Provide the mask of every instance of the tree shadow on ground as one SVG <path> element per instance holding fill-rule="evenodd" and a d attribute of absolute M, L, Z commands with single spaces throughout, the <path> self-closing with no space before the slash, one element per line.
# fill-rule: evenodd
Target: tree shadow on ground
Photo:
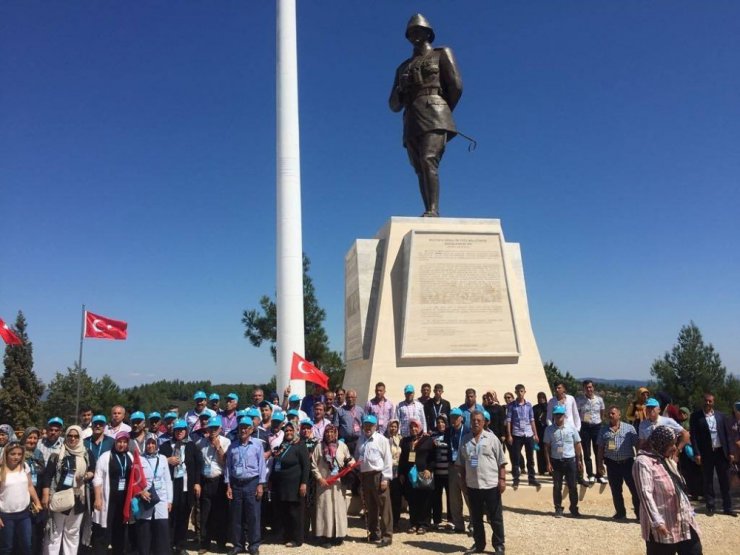
<path fill-rule="evenodd" d="M 554 518 L 554 511 L 545 511 L 525 508 L 507 507 L 504 511 L 525 515 L 549 516 Z M 580 520 L 597 520 L 607 522 L 612 522 L 618 524 L 634 524 L 638 522 L 634 519 L 616 520 L 610 517 L 598 515 L 592 515 L 581 513 L 581 517 Z M 566 510 L 563 518 L 572 518 Z"/>

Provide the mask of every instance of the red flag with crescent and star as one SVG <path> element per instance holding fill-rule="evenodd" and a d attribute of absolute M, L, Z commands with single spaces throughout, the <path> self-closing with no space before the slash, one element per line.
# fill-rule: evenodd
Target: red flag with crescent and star
<path fill-rule="evenodd" d="M 8 345 L 22 345 L 23 343 L 19 336 L 0 318 L 0 336 L 4 341 Z"/>
<path fill-rule="evenodd" d="M 125 340 L 127 337 L 127 323 L 125 322 L 94 314 L 86 310 L 85 315 L 85 328 L 84 337 L 88 338 L 92 338 L 116 340 Z"/>
<path fill-rule="evenodd" d="M 296 353 L 293 353 L 291 372 L 291 379 L 299 380 L 303 380 L 321 385 L 324 389 L 328 389 L 329 379 L 327 375 L 302 357 Z"/>

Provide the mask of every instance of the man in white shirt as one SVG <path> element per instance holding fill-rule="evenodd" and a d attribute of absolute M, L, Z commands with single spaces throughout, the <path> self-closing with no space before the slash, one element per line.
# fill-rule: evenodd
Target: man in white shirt
<path fill-rule="evenodd" d="M 203 391 L 196 391 L 193 397 L 195 407 L 187 412 L 185 418 L 191 433 L 198 429 L 199 419 L 202 414 L 207 414 L 210 416 L 216 416 L 216 413 L 210 409 L 206 407 L 207 399 L 206 393 Z"/>
<path fill-rule="evenodd" d="M 115 439 L 116 434 L 122 431 L 130 433 L 131 431 L 131 427 L 123 421 L 127 412 L 124 407 L 120 405 L 115 405 L 111 410 L 111 420 L 106 426 L 104 434 Z"/>
<path fill-rule="evenodd" d="M 589 380 L 583 380 L 583 394 L 576 399 L 581 425 L 579 432 L 581 438 L 584 457 L 584 465 L 589 484 L 593 484 L 596 480 L 601 484 L 608 484 L 607 480 L 600 472 L 600 468 L 592 466 L 592 451 L 595 459 L 598 448 L 597 441 L 602 424 L 606 418 L 606 408 L 602 397 L 596 394 L 593 382 Z M 579 480 L 583 478 L 579 475 Z"/>
<path fill-rule="evenodd" d="M 230 440 L 220 434 L 222 421 L 220 416 L 212 416 L 207 423 L 208 431 L 196 444 L 196 448 L 200 451 L 203 461 L 203 468 L 201 481 L 200 510 L 200 530 L 201 550 L 210 551 L 210 545 L 212 540 L 223 546 L 227 539 L 227 507 L 226 488 L 223 475 L 226 453 L 230 444 Z"/>
<path fill-rule="evenodd" d="M 575 398 L 567 393 L 566 387 L 564 381 L 559 381 L 555 383 L 555 396 L 548 401 L 547 408 L 547 415 L 548 425 L 554 424 L 553 413 L 553 409 L 559 405 L 565 407 L 565 423 L 571 425 L 577 432 L 581 427 L 581 422 L 576 403 Z"/>
<path fill-rule="evenodd" d="M 653 398 L 649 398 L 645 404 L 647 418 L 640 423 L 638 432 L 639 436 L 639 444 L 641 449 L 645 449 L 649 447 L 648 439 L 654 429 L 661 425 L 669 427 L 679 439 L 676 457 L 690 440 L 689 432 L 673 419 L 669 417 L 660 416 L 660 405 L 657 399 Z"/>
<path fill-rule="evenodd" d="M 378 542 L 378 547 L 385 547 L 392 544 L 393 522 L 389 485 L 393 477 L 392 462 L 389 440 L 377 432 L 377 417 L 368 414 L 363 420 L 363 433 L 358 442 L 355 454 L 355 458 L 362 461 L 360 469 L 361 486 L 367 512 L 367 522 L 370 542 Z M 378 535 L 378 526 L 380 526 L 380 535 Z"/>

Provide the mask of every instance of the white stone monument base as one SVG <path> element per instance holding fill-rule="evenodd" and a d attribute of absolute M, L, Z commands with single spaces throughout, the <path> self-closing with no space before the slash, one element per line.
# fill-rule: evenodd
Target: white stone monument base
<path fill-rule="evenodd" d="M 465 389 L 475 388 L 480 402 L 484 391 L 495 390 L 501 403 L 506 390 L 513 392 L 515 384 L 522 383 L 526 386 L 529 400 L 535 403 L 537 391 L 550 393 L 531 325 L 519 244 L 505 242 L 499 219 L 416 218 L 392 217 L 373 239 L 357 239 L 345 258 L 345 357 L 348 364 L 343 387 L 357 390 L 359 404 L 373 397 L 375 384 L 380 381 L 386 384 L 387 397 L 396 402 L 401 401 L 405 384 L 413 384 L 418 392 L 422 383 L 443 383 L 446 398 L 455 406 L 463 402 Z"/>

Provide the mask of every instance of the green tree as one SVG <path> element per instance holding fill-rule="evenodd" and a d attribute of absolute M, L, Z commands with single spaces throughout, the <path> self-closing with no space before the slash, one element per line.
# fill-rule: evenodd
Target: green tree
<path fill-rule="evenodd" d="M 328 336 L 323 325 L 326 318 L 326 311 L 319 306 L 312 279 L 309 274 L 310 264 L 309 258 L 304 254 L 303 259 L 304 326 L 305 346 L 305 358 L 310 361 L 329 376 L 331 388 L 341 385 L 344 377 L 345 365 L 341 353 L 334 351 L 330 348 Z M 245 336 L 254 346 L 259 347 L 265 342 L 269 342 L 273 360 L 276 360 L 277 318 L 276 303 L 266 295 L 259 298 L 260 309 L 244 310 L 242 322 L 245 326 Z"/>
<path fill-rule="evenodd" d="M 97 405 L 94 395 L 94 381 L 88 374 L 85 368 L 80 369 L 77 363 L 72 367 L 68 367 L 65 373 L 57 372 L 48 387 L 48 396 L 44 405 L 45 420 L 52 417 L 61 417 L 67 425 L 76 421 L 77 416 L 75 412 L 79 378 L 80 382 L 80 405 L 89 405 L 93 407 Z"/>
<path fill-rule="evenodd" d="M 701 332 L 692 320 L 688 325 L 682 327 L 673 349 L 654 361 L 651 367 L 651 375 L 655 378 L 659 390 L 663 390 L 670 395 L 675 403 L 687 406 L 700 406 L 704 392 L 711 392 L 722 401 L 733 389 L 737 391 L 737 380 L 730 373 L 729 377 L 727 371 L 712 344 L 705 344 Z M 727 410 L 727 405 L 723 405 L 722 409 Z"/>
<path fill-rule="evenodd" d="M 9 345 L 5 347 L 4 364 L 4 372 L 0 382 L 0 422 L 10 424 L 16 428 L 24 428 L 31 425 L 40 423 L 39 400 L 44 390 L 44 386 L 33 370 L 33 347 L 27 335 L 27 323 L 23 313 L 19 310 L 16 320 L 15 325 L 11 327 L 21 340 L 23 345 Z"/>
<path fill-rule="evenodd" d="M 543 365 L 548 382 L 553 393 L 555 392 L 555 382 L 563 381 L 569 394 L 576 395 L 581 391 L 581 383 L 567 371 L 563 374 L 555 364 L 554 362 L 548 361 Z"/>

